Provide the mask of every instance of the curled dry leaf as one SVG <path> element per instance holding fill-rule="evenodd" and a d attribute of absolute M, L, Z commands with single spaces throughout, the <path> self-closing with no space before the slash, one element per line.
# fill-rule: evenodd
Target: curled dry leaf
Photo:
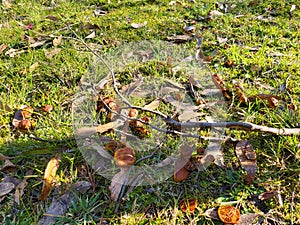
<path fill-rule="evenodd" d="M 168 36 L 167 39 L 168 41 L 172 41 L 176 43 L 181 43 L 190 41 L 194 39 L 192 36 L 188 35 L 176 35 L 174 36 Z"/>
<path fill-rule="evenodd" d="M 246 140 L 242 140 L 237 143 L 235 149 L 236 154 L 241 164 L 241 165 L 247 173 L 253 175 L 251 176 L 255 176 L 256 170 L 256 154 L 254 150 L 252 145 L 251 145 L 250 141 Z"/>
<path fill-rule="evenodd" d="M 279 103 L 278 99 L 273 97 L 272 97 L 268 99 L 268 107 L 273 109 L 277 107 Z"/>
<path fill-rule="evenodd" d="M 43 200 L 47 199 L 48 195 L 50 191 L 53 186 L 54 178 L 55 180 L 56 173 L 59 167 L 59 161 L 58 157 L 54 157 L 49 161 L 45 170 L 44 177 L 43 176 L 44 181 L 41 193 L 39 197 L 39 200 Z"/>
<path fill-rule="evenodd" d="M 195 199 L 189 199 L 185 200 L 182 200 L 180 203 L 180 209 L 185 213 L 194 213 L 195 210 L 197 206 L 197 200 Z"/>
<path fill-rule="evenodd" d="M 218 215 L 221 221 L 226 224 L 237 224 L 239 221 L 240 217 L 240 213 L 238 209 L 236 207 L 228 205 L 223 205 L 225 206 L 220 206 L 218 209 Z"/>
<path fill-rule="evenodd" d="M 134 150 L 132 148 L 128 147 L 124 147 L 117 150 L 114 155 L 114 160 L 117 166 L 122 167 L 126 167 L 131 166 L 135 163 L 136 159 Z"/>

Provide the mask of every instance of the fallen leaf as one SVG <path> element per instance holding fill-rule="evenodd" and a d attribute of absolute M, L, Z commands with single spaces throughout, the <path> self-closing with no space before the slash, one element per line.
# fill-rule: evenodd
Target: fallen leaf
<path fill-rule="evenodd" d="M 56 47 L 61 44 L 62 40 L 62 35 L 59 36 L 53 39 L 53 46 Z"/>
<path fill-rule="evenodd" d="M 59 167 L 59 162 L 58 157 L 54 157 L 49 161 L 45 170 L 44 177 L 43 176 L 44 181 L 41 193 L 39 197 L 39 200 L 43 200 L 47 199 L 48 196 L 51 189 L 52 189 L 54 180 L 56 175 L 56 173 Z"/>
<path fill-rule="evenodd" d="M 103 16 L 107 14 L 109 12 L 102 10 L 100 9 L 102 8 L 96 8 L 94 11 L 94 15 L 97 16 Z"/>
<path fill-rule="evenodd" d="M 240 84 L 236 84 L 235 86 L 235 90 L 238 96 L 241 103 L 246 103 L 248 100 L 246 96 L 243 91 L 243 86 Z"/>
<path fill-rule="evenodd" d="M 210 142 L 206 149 L 205 150 L 204 154 L 200 161 L 199 167 L 199 170 L 204 170 L 210 165 L 214 162 L 217 166 L 224 167 L 224 158 L 223 149 L 221 145 L 219 143 L 215 142 Z"/>
<path fill-rule="evenodd" d="M 17 55 L 21 54 L 27 51 L 22 49 L 21 50 L 17 49 L 14 49 L 12 48 L 5 52 L 5 55 L 8 55 L 13 58 L 14 57 Z"/>
<path fill-rule="evenodd" d="M 7 45 L 3 44 L 1 44 L 0 47 L 0 55 L 7 47 Z"/>
<path fill-rule="evenodd" d="M 15 171 L 16 170 L 16 166 L 8 159 L 5 159 L 5 161 L 3 167 L 1 169 L 2 172 L 5 173 L 10 173 Z"/>
<path fill-rule="evenodd" d="M 279 100 L 276 98 L 272 97 L 268 99 L 268 107 L 273 109 L 277 107 L 279 103 Z"/>
<path fill-rule="evenodd" d="M 29 45 L 30 48 L 34 48 L 42 46 L 46 43 L 45 39 L 44 41 L 38 41 L 33 43 Z"/>
<path fill-rule="evenodd" d="M 25 187 L 26 187 L 27 183 L 28 176 L 32 175 L 33 170 L 28 170 L 25 175 L 25 176 L 21 182 L 17 185 L 16 186 L 14 196 L 14 200 L 19 206 L 20 204 L 20 198 L 23 196 Z"/>
<path fill-rule="evenodd" d="M 215 208 L 209 208 L 211 209 L 207 209 L 204 213 L 205 216 L 213 219 L 219 220 L 218 213 L 217 209 Z"/>
<path fill-rule="evenodd" d="M 130 169 L 131 168 L 126 167 L 122 167 L 120 171 L 113 176 L 111 183 L 109 187 L 109 189 L 111 193 L 111 199 L 116 202 L 117 201 L 121 191 L 122 187 L 128 180 L 128 173 Z"/>
<path fill-rule="evenodd" d="M 155 99 L 157 100 L 154 100 L 148 104 L 143 107 L 145 109 L 151 110 L 155 110 L 159 105 L 160 104 L 160 100 L 159 99 Z"/>
<path fill-rule="evenodd" d="M 225 206 L 220 206 L 218 209 L 218 215 L 221 221 L 226 224 L 237 224 L 239 221 L 240 217 L 240 213 L 238 209 L 236 207 L 228 205 L 223 205 Z"/>
<path fill-rule="evenodd" d="M 46 16 L 47 19 L 54 21 L 58 21 L 59 20 L 56 16 L 50 15 Z"/>
<path fill-rule="evenodd" d="M 236 224 L 239 225 L 249 225 L 253 224 L 253 221 L 260 215 L 256 213 L 246 213 L 248 214 L 244 214 L 240 216 L 240 219 L 238 223 Z"/>
<path fill-rule="evenodd" d="M 61 52 L 62 49 L 60 48 L 55 48 L 49 51 L 45 51 L 45 54 L 46 58 L 50 59 L 54 57 L 52 56 L 54 56 Z"/>
<path fill-rule="evenodd" d="M 84 38 L 86 39 L 92 39 L 96 37 L 96 34 L 94 30 L 93 32 L 89 34 L 89 35 Z"/>
<path fill-rule="evenodd" d="M 277 192 L 273 190 L 265 192 L 264 192 L 259 195 L 258 198 L 258 199 L 263 200 L 261 201 L 267 200 L 277 195 Z"/>
<path fill-rule="evenodd" d="M 91 183 L 87 181 L 78 181 L 74 184 L 73 184 L 69 190 L 67 190 L 65 194 L 58 198 L 53 198 L 53 200 L 41 219 L 39 220 L 37 224 L 40 225 L 46 225 L 57 224 L 57 219 L 62 217 L 72 205 L 77 203 L 78 199 L 78 195 L 84 194 L 85 193 L 91 189 Z"/>
<path fill-rule="evenodd" d="M 255 177 L 256 171 L 256 166 L 257 168 L 256 161 L 256 154 L 254 150 L 252 145 L 251 145 L 250 141 L 246 140 L 242 140 L 237 143 L 235 149 L 236 154 L 244 170 L 249 174 Z M 254 179 L 250 177 L 245 177 L 248 179 L 244 181 L 248 182 L 247 183 Z"/>
<path fill-rule="evenodd" d="M 143 27 L 147 25 L 147 21 L 146 21 L 142 23 L 131 23 L 131 27 L 137 29 Z"/>
<path fill-rule="evenodd" d="M 1 197 L 11 192 L 15 187 L 16 186 L 12 183 L 8 182 L 1 182 L 0 185 L 0 197 Z"/>
<path fill-rule="evenodd" d="M 194 213 L 195 209 L 196 209 L 197 205 L 198 204 L 196 199 L 188 199 L 186 200 L 182 200 L 180 203 L 180 209 L 185 213 Z"/>
<path fill-rule="evenodd" d="M 212 80 L 216 87 L 218 87 L 221 91 L 223 95 L 225 98 L 225 99 L 229 100 L 231 97 L 230 98 L 230 93 L 226 86 L 224 81 L 223 80 L 221 75 L 217 74 L 213 74 L 212 76 Z"/>

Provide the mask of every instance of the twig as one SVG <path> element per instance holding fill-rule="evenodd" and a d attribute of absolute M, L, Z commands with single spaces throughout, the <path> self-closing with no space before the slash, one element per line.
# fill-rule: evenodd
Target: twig
<path fill-rule="evenodd" d="M 288 136 L 289 135 L 300 135 L 300 128 L 276 128 L 259 125 L 254 124 L 249 122 L 186 122 L 184 123 L 178 122 L 170 118 L 169 118 L 165 120 L 166 123 L 172 126 L 178 126 L 182 128 L 210 128 L 221 127 L 240 130 L 269 133 L 271 134 Z"/>

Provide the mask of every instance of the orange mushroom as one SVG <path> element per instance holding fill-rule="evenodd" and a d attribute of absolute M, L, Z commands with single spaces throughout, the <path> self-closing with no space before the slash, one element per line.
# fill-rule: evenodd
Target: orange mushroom
<path fill-rule="evenodd" d="M 134 150 L 132 148 L 128 147 L 123 147 L 125 148 L 119 148 L 114 154 L 114 159 L 117 166 L 122 167 L 126 167 L 131 166 L 135 163 L 136 159 Z"/>
<path fill-rule="evenodd" d="M 179 182 L 184 180 L 188 177 L 189 173 L 187 169 L 183 167 L 184 168 L 182 168 L 176 172 L 174 174 L 174 180 L 175 182 Z"/>
<path fill-rule="evenodd" d="M 236 207 L 228 205 L 224 205 L 226 206 L 220 206 L 218 209 L 218 215 L 221 221 L 226 224 L 237 224 L 240 218 L 240 213 L 238 209 Z"/>

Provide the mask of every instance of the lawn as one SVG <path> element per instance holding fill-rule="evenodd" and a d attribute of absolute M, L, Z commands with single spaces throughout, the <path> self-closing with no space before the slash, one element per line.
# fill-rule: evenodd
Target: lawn
<path fill-rule="evenodd" d="M 283 135 L 258 130 L 254 131 L 238 126 L 216 130 L 208 128 L 184 127 L 185 123 L 209 121 L 241 122 L 276 128 L 299 129 L 300 87 L 299 57 L 300 47 L 300 6 L 298 1 L 253 0 L 216 2 L 207 0 L 201 1 L 147 1 L 141 0 L 33 1 L 5 0 L 0 7 L 0 220 L 5 224 L 222 224 L 216 211 L 220 206 L 229 205 L 235 206 L 243 217 L 238 224 L 300 224 L 300 152 L 299 131 L 294 135 Z M 189 169 L 188 177 L 179 182 L 174 181 L 174 162 L 167 163 L 170 155 L 180 159 L 184 148 L 193 150 L 182 166 L 193 158 L 197 168 Z M 113 156 L 117 149 L 124 145 L 133 147 L 136 161 L 133 167 L 120 167 Z M 218 130 L 223 132 L 219 143 L 220 163 L 214 158 L 203 165 L 210 143 L 209 138 L 220 138 Z M 47 164 L 57 159 L 50 183 L 51 191 L 41 198 L 41 194 L 45 181 L 44 175 Z M 238 151 L 238 143 L 246 143 L 254 157 L 242 160 Z M 134 181 L 127 180 L 125 171 L 138 174 L 141 167 L 147 176 Z M 116 184 L 116 176 L 132 185 L 118 185 L 114 192 L 120 196 L 112 196 L 112 184 Z M 197 203 L 195 210 L 184 210 L 182 205 L 189 200 Z M 99 151 L 91 151 L 85 144 L 89 142 L 101 146 Z M 137 117 L 127 118 L 128 111 L 136 106 Z M 116 126 L 104 127 L 123 120 L 123 130 Z M 86 139 L 87 132 L 78 132 L 89 127 L 93 134 Z M 28 122 L 22 124 L 20 117 L 26 112 Z M 182 127 L 170 126 L 169 120 L 178 122 Z M 249 167 L 255 171 L 249 179 Z M 162 165 L 156 171 L 152 164 Z M 191 81 L 191 72 L 198 82 Z M 208 92 L 218 92 L 213 98 Z M 197 62 L 189 60 L 196 55 Z M 99 132 L 93 130 L 96 125 Z"/>

